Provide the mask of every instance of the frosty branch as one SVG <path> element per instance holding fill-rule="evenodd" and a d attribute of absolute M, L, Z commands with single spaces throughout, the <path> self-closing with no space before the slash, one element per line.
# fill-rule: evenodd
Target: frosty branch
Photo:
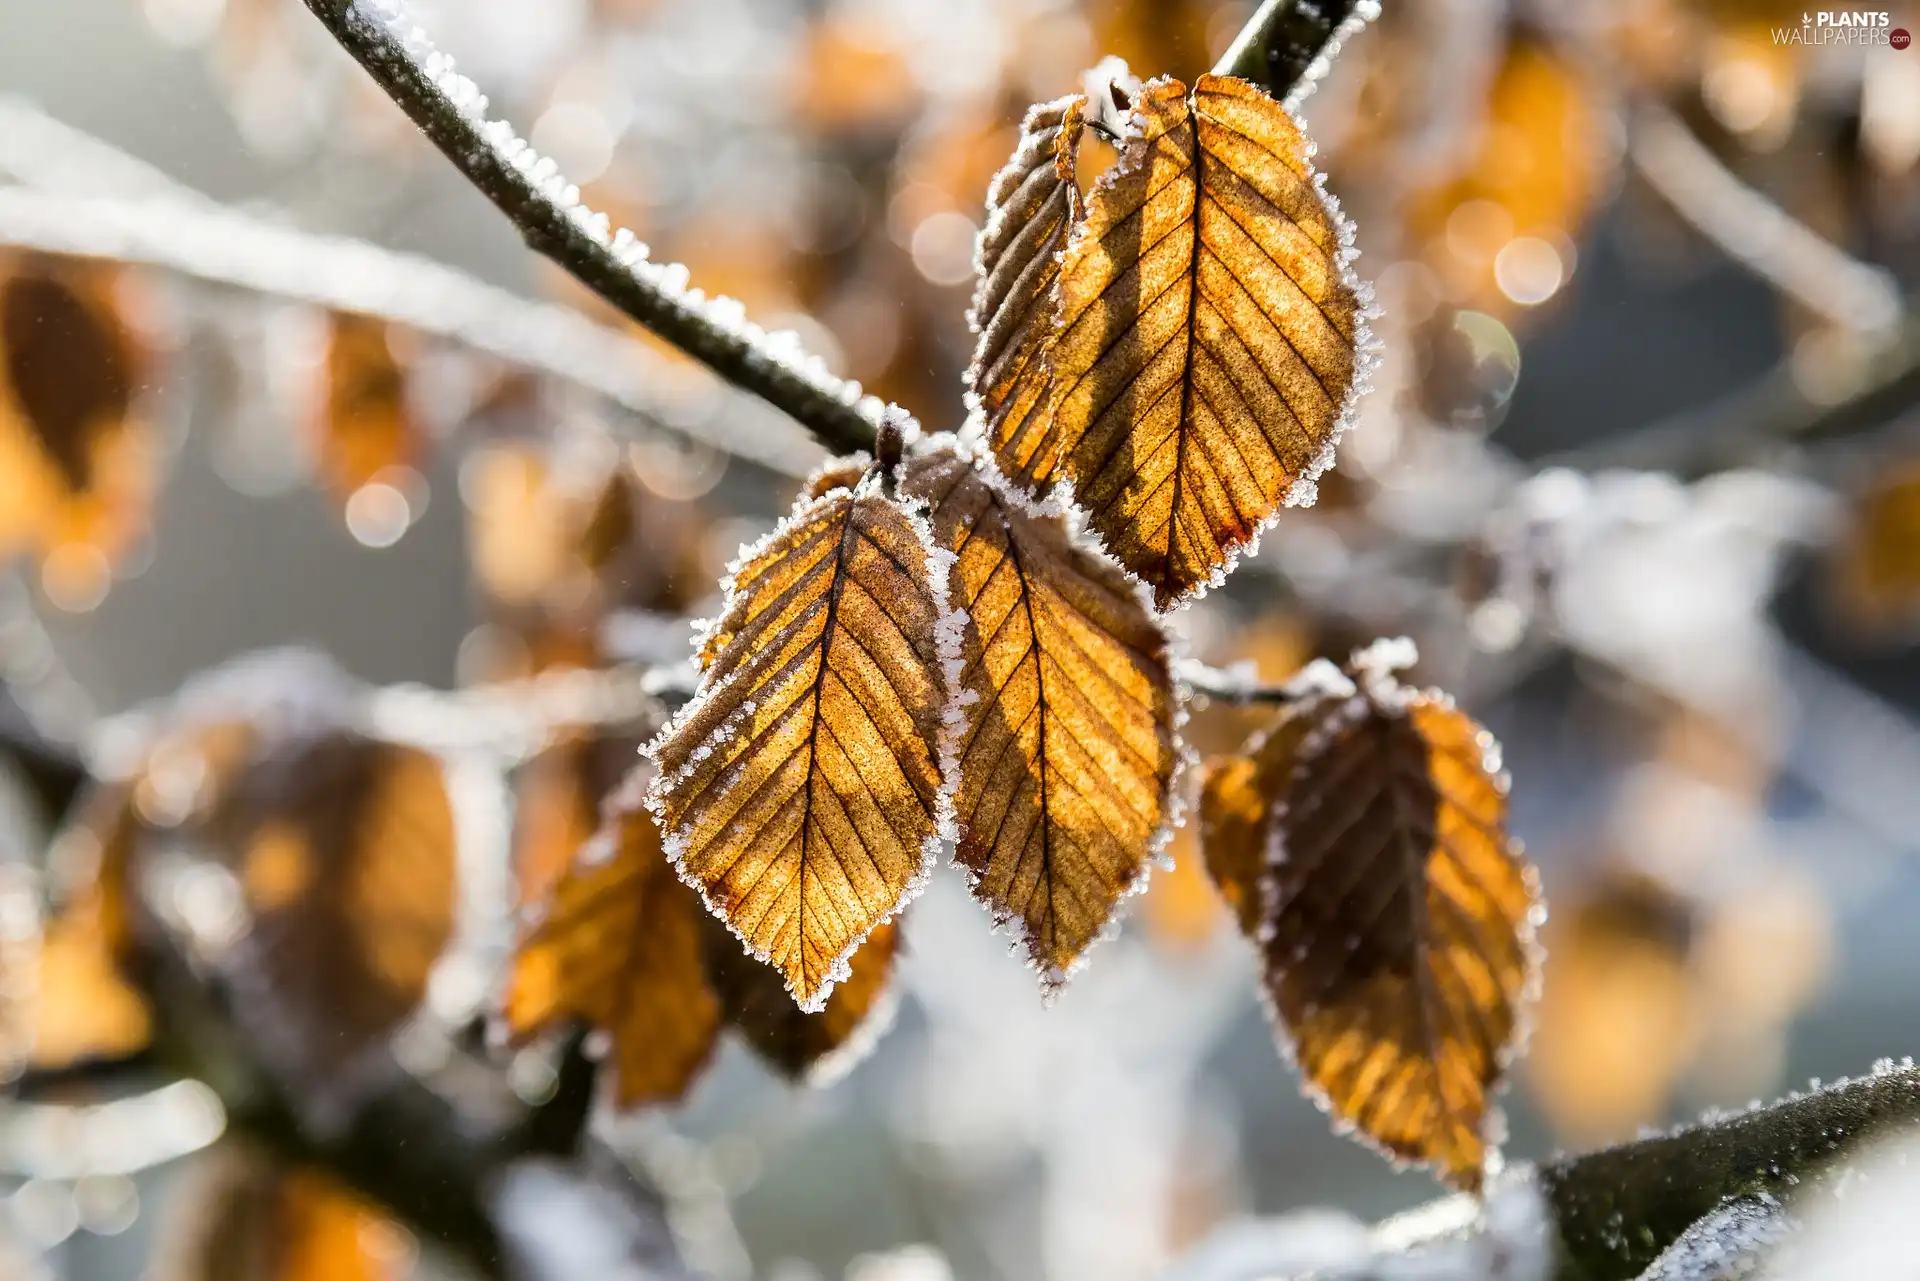
<path fill-rule="evenodd" d="M 1379 14 L 1378 0 L 1265 0 L 1216 65 L 1216 74 L 1237 76 L 1260 84 L 1291 108 L 1296 108 L 1326 72 L 1346 39 Z"/>
<path fill-rule="evenodd" d="M 797 341 L 769 336 L 743 317 L 738 305 L 688 289 L 684 267 L 648 263 L 646 246 L 579 203 L 579 194 L 505 124 L 486 120 L 487 101 L 471 82 L 453 72 L 451 60 L 436 51 L 391 0 L 306 0 L 308 8 L 453 164 L 512 221 L 529 246 L 553 260 L 612 305 L 739 388 L 751 392 L 792 417 L 835 453 L 869 447 L 883 406 L 800 353 Z"/>
<path fill-rule="evenodd" d="M 560 305 L 525 300 L 421 256 L 389 251 L 366 242 L 279 226 L 212 203 L 153 197 L 135 200 L 0 188 L 0 244 L 65 255 L 147 265 L 187 278 L 399 324 L 585 389 L 647 421 L 793 477 L 804 476 L 818 461 L 817 449 L 790 431 L 749 431 L 725 412 L 696 416 L 671 408 L 659 390 L 671 373 L 629 337 Z"/>

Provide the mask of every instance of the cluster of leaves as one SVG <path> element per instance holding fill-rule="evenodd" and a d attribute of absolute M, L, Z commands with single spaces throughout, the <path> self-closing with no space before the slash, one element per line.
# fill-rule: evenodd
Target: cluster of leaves
<path fill-rule="evenodd" d="M 697 640 L 700 688 L 602 808 L 598 829 L 521 948 L 507 1018 L 521 1037 L 575 1016 L 609 1033 L 626 1102 L 677 1096 L 728 1021 L 793 1071 L 845 1042 L 886 980 L 895 919 L 920 888 L 944 842 L 997 925 L 1011 929 L 1050 991 L 1063 984 L 1145 876 L 1172 829 L 1184 691 L 1174 676 L 1165 615 L 1217 583 L 1285 503 L 1307 501 L 1366 377 L 1366 292 L 1349 274 L 1350 236 L 1309 162 L 1309 142 L 1285 108 L 1246 81 L 1210 76 L 1111 87 L 1097 105 L 1078 95 L 1033 109 L 1013 159 L 991 186 L 974 312 L 981 335 L 967 433 L 908 441 L 889 423 L 874 457 L 835 461 L 808 483 L 786 522 L 739 556 L 719 615 Z M 1485 1119 L 1534 977 L 1534 881 L 1503 832 L 1504 784 L 1490 740 L 1440 696 L 1401 689 L 1383 656 L 1361 654 L 1350 671 L 1291 702 L 1280 724 L 1210 776 L 1207 859 L 1267 957 L 1276 1020 L 1300 1048 L 1303 1070 L 1339 1116 L 1396 1155 L 1435 1164 L 1451 1182 L 1477 1188 L 1486 1162 Z M 1078 168 L 1087 129 L 1120 139 L 1117 160 L 1086 190 Z M 797 1003 L 773 1028 L 752 1026 L 772 981 Z M 742 945 L 768 977 L 746 992 L 735 987 Z M 739 940 L 702 924 L 701 901 Z"/>

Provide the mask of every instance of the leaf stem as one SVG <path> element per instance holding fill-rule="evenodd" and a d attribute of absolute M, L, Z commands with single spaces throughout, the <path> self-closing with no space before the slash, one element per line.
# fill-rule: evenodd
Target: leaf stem
<path fill-rule="evenodd" d="M 737 387 L 754 394 L 798 421 L 832 452 L 850 452 L 871 446 L 884 406 L 805 355 L 792 335 L 774 338 L 749 321 L 731 299 L 709 299 L 687 286 L 684 267 L 648 263 L 646 246 L 579 203 L 579 192 L 505 124 L 486 118 L 487 99 L 407 19 L 397 0 L 304 0 L 307 6 L 339 43 L 478 190 L 511 220 L 527 243 L 628 316 Z"/>
<path fill-rule="evenodd" d="M 1176 665 L 1174 676 L 1190 693 L 1209 700 L 1234 706 L 1287 705 L 1304 697 L 1302 691 L 1291 686 L 1263 683 L 1255 670 L 1224 669 L 1191 660 L 1183 660 Z"/>

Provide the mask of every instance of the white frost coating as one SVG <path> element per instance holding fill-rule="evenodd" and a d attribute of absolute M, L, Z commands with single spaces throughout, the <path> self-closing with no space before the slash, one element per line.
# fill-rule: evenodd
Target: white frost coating
<path fill-rule="evenodd" d="M 801 1009 L 814 1014 L 823 1010 L 834 988 L 851 975 L 851 959 L 877 926 L 894 919 L 926 888 L 943 845 L 956 839 L 953 799 L 958 777 L 957 762 L 949 774 L 949 742 L 965 732 L 964 703 L 948 696 L 938 737 L 941 782 L 935 797 L 935 832 L 923 843 L 920 865 L 892 909 L 854 939 L 829 965 L 827 975 L 811 1001 L 788 989 Z M 755 947 L 727 916 L 709 889 L 685 868 L 685 852 L 691 836 L 687 828 L 668 829 L 665 818 L 667 793 L 688 779 L 713 752 L 737 735 L 758 707 L 751 699 L 725 719 L 676 772 L 655 771 L 643 802 L 661 828 L 664 851 L 680 879 L 698 893 L 706 907 L 741 943 L 744 951 L 760 963 L 774 965 L 770 952 Z M 876 495 L 882 478 L 871 469 L 852 490 L 839 487 L 798 503 L 785 519 L 758 540 L 742 548 L 722 579 L 723 604 L 716 618 L 696 629 L 695 655 L 713 631 L 736 607 L 738 577 L 794 528 L 808 523 L 829 507 Z M 929 594 L 936 611 L 935 646 L 946 689 L 957 688 L 958 638 L 966 616 L 950 609 L 947 581 L 952 554 L 937 548 L 919 503 L 898 504 L 923 547 Z M 642 752 L 657 763 L 660 747 L 747 669 L 737 668 L 714 680 L 704 671 L 695 694 Z M 956 716 L 960 719 L 958 733 L 951 730 Z"/>
<path fill-rule="evenodd" d="M 1729 1200 L 1693 1224 L 1642 1273 L 1638 1281 L 1736 1281 L 1759 1276 L 1775 1249 L 1799 1234 L 1799 1226 L 1775 1197 L 1762 1191 L 1757 1197 Z"/>
<path fill-rule="evenodd" d="M 1297 113 L 1331 69 L 1332 64 L 1348 40 L 1379 17 L 1381 10 L 1378 0 L 1359 0 L 1346 20 L 1339 25 L 1282 100 L 1283 105 L 1291 112 Z"/>
<path fill-rule="evenodd" d="M 1326 188 L 1326 175 L 1312 164 L 1318 150 L 1306 128 L 1289 104 L 1280 104 L 1301 137 L 1309 175 L 1338 241 L 1333 258 L 1342 286 L 1352 292 L 1356 302 L 1353 373 L 1325 443 L 1289 487 L 1277 509 L 1255 524 L 1246 539 L 1225 549 L 1224 561 L 1168 607 L 1169 611 L 1202 599 L 1211 589 L 1223 585 L 1242 559 L 1257 556 L 1262 535 L 1278 520 L 1284 508 L 1311 506 L 1317 499 L 1317 479 L 1336 462 L 1339 441 L 1358 420 L 1361 404 L 1373 387 L 1373 380 L 1381 362 L 1383 346 L 1371 323 L 1382 316 L 1372 284 L 1360 278 L 1353 267 L 1359 256 L 1356 227 L 1346 216 L 1338 198 Z M 971 438 L 982 434 L 984 423 L 978 399 L 969 391 L 967 423 L 962 433 Z M 1127 165 L 1125 155 L 1097 180 L 1089 204 L 1111 188 Z M 1045 501 L 1074 502 L 1071 481 L 1062 474 Z M 1061 256 L 1069 255 L 1086 240 L 1088 223 L 1083 219 L 1076 223 Z M 1144 126 L 1138 105 L 1129 116 L 1131 133 L 1137 134 Z M 996 185 L 1022 161 L 1018 154 L 995 179 Z M 1162 76 L 1141 87 L 1144 95 L 1171 78 Z M 1062 319 L 1056 307 L 1050 323 L 1051 333 L 1059 333 Z M 1363 8 L 1378 13 L 1377 0 L 1363 0 Z M 975 369 L 968 369 L 967 387 L 975 382 Z M 983 231 L 979 244 L 984 245 L 989 231 Z"/>
<path fill-rule="evenodd" d="M 579 187 L 567 182 L 554 161 L 541 155 L 506 122 L 487 118 L 488 100 L 473 81 L 456 71 L 453 58 L 436 49 L 427 33 L 409 19 L 404 0 L 353 0 L 352 13 L 365 23 L 388 34 L 396 54 L 406 57 L 478 134 L 500 163 L 520 176 L 548 205 L 604 250 L 637 281 L 672 307 L 746 347 L 751 359 L 779 369 L 818 394 L 851 407 L 876 429 L 889 412 L 908 424 L 913 420 L 901 410 L 864 394 L 858 384 L 835 377 L 817 356 L 806 352 L 796 335 L 786 334 L 775 337 L 747 318 L 743 304 L 726 297 L 709 298 L 690 286 L 690 273 L 683 264 L 651 262 L 649 247 L 625 229 L 613 230 L 607 216 L 581 205 Z"/>
<path fill-rule="evenodd" d="M 923 453 L 947 448 L 969 462 L 1000 503 L 1017 513 L 1036 519 L 1062 519 L 1071 549 L 1090 557 L 1129 583 L 1136 602 L 1165 645 L 1172 706 L 1171 734 L 1174 765 L 1160 799 L 1163 820 L 1146 841 L 1145 858 L 1116 899 L 1101 930 L 1088 941 L 1068 967 L 1041 966 L 1033 959 L 1030 934 L 1020 913 L 1002 912 L 973 893 L 982 878 L 975 870 L 955 861 L 975 903 L 989 913 L 993 933 L 1007 935 L 1009 953 L 1019 957 L 1040 976 L 1043 1006 L 1050 1006 L 1100 945 L 1118 936 L 1124 925 L 1129 901 L 1147 891 L 1153 867 L 1171 868 L 1168 848 L 1186 816 L 1187 800 L 1183 783 L 1199 758 L 1181 736 L 1187 717 L 1187 699 L 1175 671 L 1184 656 L 1182 642 L 1152 605 L 1151 594 L 1146 585 L 1126 572 L 1085 528 L 1078 509 L 1065 502 L 1058 487 L 1047 498 L 1038 500 L 1004 477 L 996 465 L 991 450 L 978 438 L 930 435 Z M 953 747 L 954 792 L 959 786 L 959 741 Z M 952 668 L 951 688 L 958 689 L 964 661 Z M 978 700 L 974 690 L 961 692 L 961 706 Z M 960 637 L 971 620 L 958 610 Z M 948 757 L 943 744 L 943 778 Z"/>
<path fill-rule="evenodd" d="M 235 210 L 174 196 L 108 197 L 0 188 L 0 243 L 47 252 L 141 264 L 192 279 L 394 322 L 535 372 L 578 385 L 653 423 L 787 475 L 802 476 L 818 459 L 819 447 L 769 413 L 739 424 L 730 414 L 682 404 L 688 398 L 661 395 L 681 377 L 629 336 L 557 304 L 529 301 L 423 257 L 383 249 L 357 240 L 282 227 Z"/>
<path fill-rule="evenodd" d="M 1381 638 L 1351 655 L 1348 666 L 1352 678 L 1324 660 L 1314 660 L 1288 683 L 1288 688 L 1331 701 L 1323 711 L 1297 703 L 1295 714 L 1316 714 L 1322 719 L 1300 741 L 1288 789 L 1299 779 L 1306 762 L 1323 753 L 1338 735 L 1371 715 L 1402 716 L 1419 704 L 1455 710 L 1455 701 L 1441 690 L 1404 687 L 1393 675 L 1418 663 L 1418 651 L 1409 637 Z M 1541 992 L 1546 954 L 1537 936 L 1546 919 L 1546 907 L 1534 874 L 1525 864 L 1522 842 L 1507 834 L 1506 845 L 1521 867 L 1531 906 L 1516 928 L 1526 970 L 1514 1011 L 1514 1025 L 1505 1043 L 1494 1048 L 1495 1073 L 1487 1088 L 1488 1107 L 1479 1129 L 1487 1150 L 1487 1175 L 1500 1174 L 1506 1119 L 1496 1100 L 1510 1085 L 1510 1067 L 1522 1055 L 1533 1031 L 1533 1013 Z M 1411 1161 L 1385 1148 L 1353 1122 L 1337 1114 L 1327 1093 L 1301 1069 L 1294 1039 L 1265 979 L 1257 987 L 1281 1056 L 1298 1074 L 1303 1093 L 1330 1119 L 1334 1132 L 1376 1152 L 1396 1169 L 1438 1167 L 1434 1161 Z M 1479 764 L 1504 803 L 1511 780 L 1502 768 L 1500 746 L 1491 734 L 1480 728 L 1477 743 L 1481 753 Z M 1283 835 L 1287 808 L 1284 798 L 1275 802 L 1268 818 L 1267 861 L 1270 866 L 1284 865 L 1288 858 Z M 1270 940 L 1272 919 L 1279 909 L 1275 878 L 1262 877 L 1261 947 Z"/>

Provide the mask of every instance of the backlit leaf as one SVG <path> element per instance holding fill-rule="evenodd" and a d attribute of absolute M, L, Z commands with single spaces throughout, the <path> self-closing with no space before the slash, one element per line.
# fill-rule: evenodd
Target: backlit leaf
<path fill-rule="evenodd" d="M 517 771 L 512 862 L 520 904 L 528 907 L 544 902 L 602 824 L 601 803 L 639 762 L 639 742 L 627 738 L 578 734 L 543 749 Z"/>
<path fill-rule="evenodd" d="M 898 924 L 890 921 L 876 928 L 851 959 L 849 976 L 834 987 L 822 1010 L 814 1014 L 800 1009 L 788 994 L 778 973 L 744 952 L 738 940 L 710 919 L 705 928 L 709 973 L 724 1006 L 726 1020 L 761 1057 L 791 1079 L 817 1081 L 835 1074 L 885 1029 L 891 1013 L 890 983 L 897 946 Z"/>
<path fill-rule="evenodd" d="M 111 561 L 145 531 L 153 484 L 152 431 L 138 411 L 137 389 L 149 374 L 150 351 L 126 313 L 122 272 L 112 266 L 0 254 L 0 558 L 34 546 L 49 557 L 44 567 L 49 592 L 61 604 L 96 601 L 105 588 Z"/>
<path fill-rule="evenodd" d="M 436 758 L 417 749 L 333 732 L 273 746 L 239 772 L 208 820 L 206 835 L 237 881 L 251 927 L 226 961 L 243 1012 L 290 1069 L 325 1082 L 396 1028 L 424 998 L 430 972 L 452 934 L 457 872 L 454 815 L 443 767 Z"/>
<path fill-rule="evenodd" d="M 946 708 L 939 663 L 954 642 L 946 614 L 945 566 L 907 511 L 880 491 L 877 476 L 853 490 L 836 489 L 802 503 L 764 542 L 745 550 L 728 584 L 726 607 L 701 648 L 705 666 L 699 695 L 649 748 L 661 770 L 650 799 L 680 873 L 761 958 L 778 967 L 802 1008 L 819 1009 L 860 941 L 901 907 L 925 878 L 949 819 L 950 801 L 942 789 L 940 738 Z"/>
<path fill-rule="evenodd" d="M 969 391 L 988 437 L 1009 463 L 1024 463 L 1047 438 L 1049 367 L 1042 350 L 1052 333 L 1058 302 L 1056 291 L 1061 255 L 1083 212 L 1075 173 L 1086 100 L 1078 94 L 1034 106 L 1027 114 L 1015 153 L 988 188 L 986 229 L 978 244 L 979 275 L 969 320 L 980 334 L 968 376 Z"/>
<path fill-rule="evenodd" d="M 1094 190 L 1060 267 L 1058 331 L 1046 349 L 1053 368 L 1052 415 L 1039 434 L 997 444 L 1003 469 L 1028 485 L 1064 476 L 1113 556 L 1150 586 L 1161 608 L 1183 601 L 1219 578 L 1283 503 L 1309 503 L 1361 380 L 1360 352 L 1368 347 L 1361 289 L 1348 273 L 1347 228 L 1308 162 L 1309 142 L 1285 109 L 1250 84 L 1204 75 L 1191 95 L 1178 80 L 1148 84 L 1134 110 L 1138 132 Z"/>
<path fill-rule="evenodd" d="M 1124 572 L 1074 543 L 1062 518 L 1035 515 L 1001 491 L 972 458 L 950 449 L 925 452 L 909 462 L 901 492 L 927 500 L 937 544 L 953 552 L 951 601 L 969 617 L 962 641 L 961 696 L 971 699 L 969 732 L 959 741 L 960 783 L 955 805 L 961 832 L 955 857 L 1000 924 L 1012 922 L 1049 988 L 1059 985 L 1107 926 L 1120 899 L 1135 888 L 1169 829 L 1171 783 L 1178 754 L 1174 729 L 1175 701 L 1165 635 Z"/>
<path fill-rule="evenodd" d="M 676 876 L 662 849 L 659 829 L 645 809 L 637 805 L 609 814 L 588 856 L 574 859 L 559 880 L 542 918 L 522 943 L 514 964 L 504 1013 L 509 1032 L 521 1042 L 570 1018 L 590 1023 L 610 1036 L 617 1101 L 622 1108 L 678 1099 L 709 1058 L 721 1024 L 720 1000 L 708 977 L 702 939 L 707 914 L 696 893 Z M 644 788 L 652 768 L 642 762 L 636 784 Z"/>
<path fill-rule="evenodd" d="M 1240 754 L 1210 758 L 1204 766 L 1199 807 L 1200 841 L 1209 872 L 1246 936 L 1257 941 L 1266 904 L 1264 885 L 1273 799 L 1285 790 L 1301 740 L 1312 722 L 1297 705 L 1284 709 L 1277 723 L 1254 736 Z"/>
<path fill-rule="evenodd" d="M 289 1165 L 252 1148 L 230 1143 L 213 1153 L 212 1162 L 185 1192 L 166 1234 L 156 1275 L 161 1281 L 396 1281 L 413 1274 L 417 1246 L 411 1234 L 381 1210 L 320 1171 Z"/>
<path fill-rule="evenodd" d="M 1492 739 L 1439 693 L 1403 689 L 1390 674 L 1391 650 L 1375 649 L 1356 657 L 1347 688 L 1331 680 L 1288 713 L 1303 723 L 1287 770 L 1270 761 L 1264 778 L 1284 785 L 1268 795 L 1270 822 L 1262 941 L 1268 997 L 1307 1080 L 1335 1115 L 1392 1155 L 1435 1166 L 1449 1183 L 1478 1190 L 1487 1165 L 1487 1115 L 1537 976 L 1535 877 L 1504 830 L 1506 784 Z"/>

